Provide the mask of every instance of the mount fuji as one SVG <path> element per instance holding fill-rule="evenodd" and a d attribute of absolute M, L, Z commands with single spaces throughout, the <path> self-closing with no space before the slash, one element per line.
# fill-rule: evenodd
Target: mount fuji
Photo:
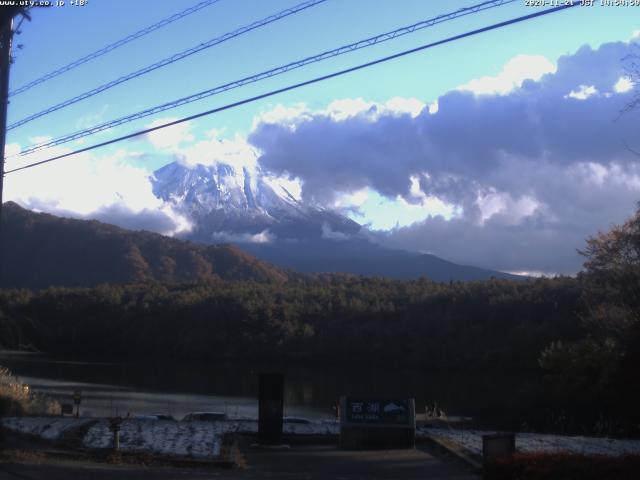
<path fill-rule="evenodd" d="M 228 240 L 244 243 L 264 243 L 272 241 L 296 241 L 320 238 L 343 237 L 357 234 L 362 228 L 359 224 L 333 211 L 304 204 L 293 196 L 286 188 L 268 181 L 265 177 L 253 174 L 246 168 L 236 170 L 231 165 L 219 163 L 213 166 L 197 165 L 190 169 L 174 161 L 154 172 L 153 191 L 156 196 L 172 204 L 194 222 L 195 226 L 188 239 L 206 243 Z"/>
<path fill-rule="evenodd" d="M 491 277 L 516 279 L 521 277 L 502 272 L 455 264 L 431 255 L 391 249 L 374 244 L 367 239 L 365 227 L 334 211 L 302 202 L 283 186 L 246 168 L 238 169 L 228 164 L 220 163 L 209 166 L 199 164 L 192 167 L 173 162 L 155 171 L 152 179 L 154 195 L 171 204 L 192 221 L 193 229 L 184 238 L 201 243 L 233 243 L 262 259 L 280 266 L 308 273 L 335 272 L 402 278 L 426 277 L 437 281 L 486 279 Z"/>

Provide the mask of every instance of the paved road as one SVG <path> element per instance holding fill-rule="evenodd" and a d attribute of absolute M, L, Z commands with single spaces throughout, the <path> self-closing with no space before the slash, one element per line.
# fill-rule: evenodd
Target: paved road
<path fill-rule="evenodd" d="M 121 480 L 174 480 L 231 479 L 236 479 L 240 477 L 226 476 L 225 470 L 205 471 L 190 469 L 123 467 L 107 465 L 90 465 L 77 462 L 66 462 L 64 463 L 32 464 L 18 464 L 0 465 L 0 480 Z"/>
<path fill-rule="evenodd" d="M 117 479 L 136 480 L 198 480 L 206 478 L 224 480 L 253 479 L 294 479 L 305 480 L 328 479 L 353 480 L 360 479 L 422 479 L 439 480 L 443 479 L 466 480 L 477 480 L 477 476 L 471 474 L 460 465 L 436 458 L 427 449 L 379 451 L 342 451 L 333 446 L 300 446 L 287 449 L 267 449 L 245 448 L 243 454 L 246 464 L 244 469 L 215 469 L 136 467 L 91 464 L 80 462 L 49 462 L 45 464 L 0 464 L 0 480 L 113 480 Z"/>
<path fill-rule="evenodd" d="M 276 452 L 257 449 L 246 449 L 244 453 L 248 464 L 245 478 L 260 478 L 313 480 L 330 478 L 347 480 L 364 479 L 437 479 L 474 480 L 478 478 L 456 463 L 447 462 L 435 457 L 425 448 L 410 450 L 382 450 L 356 451 L 340 450 L 333 446 L 304 446 Z"/>

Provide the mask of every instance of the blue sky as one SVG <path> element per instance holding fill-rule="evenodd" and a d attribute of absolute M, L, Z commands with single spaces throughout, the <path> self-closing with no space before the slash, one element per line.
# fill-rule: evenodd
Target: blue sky
<path fill-rule="evenodd" d="M 111 119 L 355 41 L 476 3 L 467 1 L 381 0 L 331 0 L 134 80 L 10 132 L 9 140 L 24 144 L 33 136 L 56 136 L 73 131 L 89 117 Z M 517 55 L 542 55 L 554 63 L 560 55 L 573 52 L 584 43 L 596 46 L 608 41 L 625 40 L 639 27 L 634 8 L 579 7 L 574 9 L 432 49 L 370 69 L 286 94 L 198 121 L 194 131 L 223 130 L 229 135 L 249 133 L 254 115 L 276 104 L 294 104 L 303 102 L 313 108 L 323 107 L 336 98 L 355 98 L 383 102 L 395 96 L 414 97 L 424 101 L 432 101 L 445 92 L 478 77 L 497 74 L 508 61 Z M 296 4 L 295 0 L 221 0 L 215 4 L 12 99 L 9 123 L 199 43 L 228 32 Z M 101 47 L 196 3 L 190 0 L 154 2 L 128 2 L 121 0 L 90 0 L 85 7 L 66 6 L 35 10 L 32 22 L 24 23 L 17 43 L 23 44 L 12 71 L 11 86 L 15 88 Z M 184 116 L 284 85 L 306 79 L 509 18 L 530 13 L 537 9 L 515 3 L 426 29 L 391 42 L 350 54 L 174 110 L 171 116 Z M 120 129 L 123 133 L 150 122 L 146 119 Z"/>
<path fill-rule="evenodd" d="M 336 108 L 364 118 L 373 104 L 379 111 L 365 121 L 377 125 L 389 115 L 414 117 L 440 98 L 457 98 L 447 94 L 465 85 L 472 95 L 504 97 L 526 92 L 534 98 L 536 91 L 519 88 L 523 78 L 538 81 L 545 72 L 553 76 L 561 55 L 571 59 L 583 44 L 595 49 L 606 43 L 627 44 L 640 27 L 638 7 L 602 7 L 597 6 L 575 8 L 417 53 L 382 65 L 194 121 L 173 133 L 114 145 L 79 159 L 64 159 L 40 173 L 18 173 L 7 176 L 8 196 L 30 207 L 86 217 L 120 198 L 134 211 L 158 205 L 146 194 L 128 196 L 122 192 L 142 190 L 144 174 L 176 159 L 180 152 L 213 139 L 243 153 L 247 143 L 264 153 L 263 170 L 300 184 L 301 196 L 332 208 L 342 208 L 357 220 L 383 232 L 377 240 L 398 247 L 432 252 L 453 260 L 514 271 L 573 272 L 579 267 L 576 259 L 555 268 L 553 262 L 540 259 L 504 261 L 497 251 L 492 258 L 486 249 L 474 251 L 461 243 L 458 254 L 447 248 L 447 236 L 433 240 L 419 229 L 430 215 L 438 224 L 429 226 L 431 233 L 471 210 L 464 200 L 432 186 L 427 192 L 428 169 L 408 171 L 402 179 L 403 187 L 396 191 L 378 182 L 349 181 L 331 190 L 331 176 L 324 177 L 331 194 L 324 195 L 302 167 L 294 176 L 296 166 L 273 156 L 274 143 L 265 139 L 261 123 L 295 124 L 306 115 L 308 130 L 326 116 L 336 119 Z M 468 1 L 370 0 L 329 0 L 324 3 L 239 37 L 10 131 L 7 140 L 14 152 L 42 138 L 62 135 L 383 32 L 476 3 Z M 180 51 L 297 4 L 290 0 L 221 0 L 215 4 L 11 99 L 9 123 Z M 89 0 L 84 7 L 66 6 L 34 10 L 32 22 L 24 22 L 15 43 L 23 44 L 11 69 L 11 88 L 16 88 L 67 63 L 194 4 L 195 0 L 161 1 Z M 128 124 L 53 151 L 62 152 L 121 135 L 168 118 L 178 118 L 496 22 L 537 11 L 521 1 L 412 33 L 405 37 L 324 62 Z M 537 186 L 526 186 L 516 195 L 498 182 L 469 174 L 479 189 L 474 195 L 474 206 L 483 210 L 479 221 L 491 245 L 490 219 L 517 210 L 519 226 L 545 210 L 549 235 L 561 241 L 566 222 L 541 195 Z M 623 219 L 633 210 L 634 187 L 629 187 L 629 196 L 611 203 L 596 222 L 586 222 L 573 230 L 571 249 L 579 248 L 578 239 Z M 40 187 L 37 179 L 69 174 L 76 178 L 75 186 L 62 186 L 61 190 L 79 189 L 74 201 L 57 196 L 52 186 Z M 605 156 L 600 159 L 577 159 L 573 166 L 598 164 L 613 169 L 619 160 Z M 82 175 L 118 179 L 95 188 Z M 568 85 L 566 93 L 580 96 L 580 80 Z M 585 77 L 597 70 L 593 59 L 585 60 Z M 355 169 L 344 174 L 355 177 L 368 175 Z M 7 160 L 7 168 L 21 164 L 15 158 Z M 105 166 L 98 162 L 106 157 L 116 162 Z M 394 171 L 394 158 L 387 158 L 388 169 Z M 161 143 L 178 135 L 171 145 Z M 336 123 L 346 127 L 350 120 Z"/>
<path fill-rule="evenodd" d="M 56 136 L 73 131 L 89 117 L 111 119 L 355 41 L 480 2 L 454 1 L 330 0 L 324 3 L 127 83 L 63 110 L 37 120 L 9 134 L 9 139 L 22 144 L 34 136 Z M 637 8 L 579 7 L 574 9 L 432 49 L 393 62 L 198 121 L 195 130 L 224 129 L 228 135 L 249 132 L 254 114 L 277 104 L 292 104 L 303 102 L 313 108 L 323 107 L 336 98 L 361 98 L 382 103 L 393 96 L 413 97 L 430 102 L 447 91 L 478 77 L 497 74 L 508 60 L 520 54 L 542 55 L 554 63 L 560 55 L 573 52 L 584 43 L 597 46 L 607 41 L 627 40 L 638 26 Z M 215 4 L 14 98 L 9 113 L 9 123 L 199 43 L 228 32 L 296 4 L 290 0 L 222 0 Z M 66 6 L 35 10 L 32 22 L 25 23 L 17 42 L 24 45 L 12 70 L 11 87 L 16 88 L 75 59 L 196 3 L 189 0 L 154 2 L 127 2 L 120 0 L 92 0 L 83 7 Z M 170 116 L 183 116 L 325 73 L 509 18 L 530 13 L 537 9 L 515 3 L 432 27 L 397 40 L 297 71 L 175 110 Z M 137 124 L 128 124 L 121 132 L 127 132 Z M 149 123 L 147 119 L 139 121 L 138 126 Z"/>

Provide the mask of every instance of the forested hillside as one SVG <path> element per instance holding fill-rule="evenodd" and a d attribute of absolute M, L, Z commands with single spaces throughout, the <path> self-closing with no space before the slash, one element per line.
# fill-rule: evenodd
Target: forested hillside
<path fill-rule="evenodd" d="M 50 286 L 93 286 L 103 283 L 131 283 L 147 281 L 157 281 L 167 283 L 206 281 L 217 279 L 284 282 L 290 274 L 284 270 L 259 260 L 236 247 L 228 245 L 203 246 L 145 231 L 130 231 L 96 221 L 74 220 L 26 210 L 14 203 L 9 202 L 4 205 L 2 231 L 4 241 L 0 259 L 3 267 L 0 287 L 12 287 L 38 289 Z"/>
<path fill-rule="evenodd" d="M 580 290 L 575 279 L 534 280 L 522 283 L 499 280 L 482 282 L 436 283 L 426 280 L 400 281 L 332 276 L 280 285 L 252 282 L 224 282 L 170 287 L 158 284 L 144 284 L 125 286 L 103 286 L 93 289 L 50 289 L 35 293 L 24 291 L 2 291 L 0 305 L 4 318 L 0 340 L 5 347 L 15 347 L 19 341 L 48 352 L 135 357 L 154 355 L 173 358 L 213 359 L 220 358 L 274 358 L 316 362 L 356 362 L 442 368 L 462 368 L 536 369 L 539 352 L 553 340 L 573 340 L 579 336 L 580 324 L 577 313 Z"/>

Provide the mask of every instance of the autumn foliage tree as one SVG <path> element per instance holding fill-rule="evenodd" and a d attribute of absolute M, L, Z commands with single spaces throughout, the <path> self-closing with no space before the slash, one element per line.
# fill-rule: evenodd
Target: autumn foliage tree
<path fill-rule="evenodd" d="M 585 258 L 584 271 L 578 276 L 583 290 L 582 296 L 584 339 L 564 345 L 558 342 L 551 344 L 541 355 L 540 364 L 547 371 L 551 393 L 558 403 L 574 414 L 574 420 L 596 424 L 601 433 L 630 432 L 640 433 L 640 395 L 637 391 L 637 368 L 640 363 L 640 203 L 638 210 L 624 224 L 615 226 L 588 239 L 586 247 L 581 253 Z"/>
<path fill-rule="evenodd" d="M 640 204 L 639 208 L 633 216 L 622 225 L 613 227 L 607 232 L 601 233 L 587 240 L 587 247 L 582 253 L 585 257 L 585 301 L 589 308 L 588 315 L 585 319 L 592 333 L 618 341 L 624 341 L 629 333 L 640 320 Z"/>

